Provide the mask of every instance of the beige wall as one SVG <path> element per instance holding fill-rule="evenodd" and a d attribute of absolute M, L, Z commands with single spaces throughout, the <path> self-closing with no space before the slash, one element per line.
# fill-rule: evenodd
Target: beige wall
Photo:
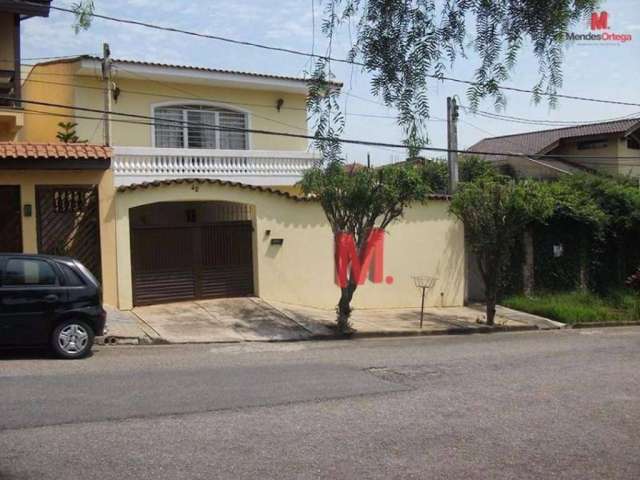
<path fill-rule="evenodd" d="M 551 152 L 555 155 L 569 155 L 585 157 L 587 158 L 574 158 L 568 157 L 567 160 L 571 162 L 585 166 L 585 167 L 611 174 L 619 174 L 619 168 L 618 162 L 615 158 L 607 159 L 596 158 L 605 156 L 612 157 L 618 156 L 619 140 L 615 135 L 608 137 L 608 143 L 607 147 L 594 149 L 580 150 L 577 147 L 578 140 L 562 144 Z"/>
<path fill-rule="evenodd" d="M 116 82 L 121 91 L 118 101 L 113 103 L 113 112 L 150 116 L 154 105 L 165 103 L 209 102 L 218 105 L 245 111 L 249 114 L 249 126 L 253 129 L 302 134 L 307 134 L 305 95 L 270 91 L 170 83 L 119 78 L 115 75 Z M 60 63 L 41 66 L 34 68 L 25 83 L 25 98 L 100 110 L 104 108 L 102 84 L 97 75 L 93 77 L 73 75 L 77 63 Z M 117 122 L 112 123 L 112 144 L 120 146 L 153 146 L 152 126 Z M 258 150 L 306 150 L 308 142 L 304 139 L 254 134 L 249 134 L 250 148 Z M 63 119 L 46 116 L 30 115 L 26 121 L 30 126 L 25 130 L 24 140 L 39 141 L 55 141 L 55 135 L 58 130 L 57 123 Z M 91 143 L 103 143 L 102 125 L 99 120 L 78 119 L 77 135 Z M 77 111 L 77 115 L 97 117 L 101 114 Z M 275 104 L 280 97 L 284 100 L 283 108 L 278 112 Z M 81 85 L 77 87 L 61 85 L 52 85 L 51 82 Z"/>
<path fill-rule="evenodd" d="M 73 88 L 68 85 L 74 83 L 73 73 L 77 67 L 72 63 L 61 63 L 37 67 L 31 70 L 23 84 L 22 96 L 24 100 L 31 100 L 64 105 L 75 105 Z M 23 106 L 25 110 L 25 123 L 20 133 L 19 140 L 33 142 L 58 143 L 56 135 L 59 130 L 58 122 L 74 121 L 74 111 L 60 108 L 32 104 L 24 102 Z M 55 116 L 30 112 L 27 110 L 33 110 L 57 114 Z"/>
<path fill-rule="evenodd" d="M 333 263 L 333 238 L 331 230 L 318 203 L 295 201 L 278 195 L 227 186 L 203 184 L 192 190 L 191 185 L 182 184 L 116 193 L 116 201 L 119 308 L 126 309 L 132 308 L 132 291 L 129 216 L 129 209 L 141 205 L 158 202 L 219 200 L 252 204 L 255 208 L 254 259 L 256 294 L 264 299 L 325 308 L 334 308 L 340 292 L 334 282 Z M 420 296 L 412 280 L 411 275 L 431 275 L 439 278 L 433 291 L 428 294 L 427 303 L 432 306 L 463 305 L 465 285 L 464 235 L 462 225 L 448 215 L 448 202 L 432 201 L 425 206 L 417 205 L 407 210 L 404 220 L 390 226 L 385 242 L 385 276 L 393 276 L 393 284 L 372 284 L 368 282 L 359 288 L 354 299 L 354 306 L 361 308 L 384 307 L 403 307 L 419 305 Z M 281 246 L 270 245 L 270 238 L 283 238 L 285 243 Z M 271 229 L 270 237 L 264 233 Z"/>
<path fill-rule="evenodd" d="M 103 291 L 105 303 L 115 305 L 117 301 L 116 286 L 115 230 L 114 216 L 115 214 L 113 176 L 111 171 L 40 171 L 28 170 L 20 171 L 0 170 L 0 185 L 17 185 L 21 187 L 21 205 L 32 204 L 32 217 L 22 217 L 23 252 L 28 253 L 38 253 L 36 196 L 35 187 L 39 185 L 54 185 L 99 184 L 99 199 L 100 233 Z"/>

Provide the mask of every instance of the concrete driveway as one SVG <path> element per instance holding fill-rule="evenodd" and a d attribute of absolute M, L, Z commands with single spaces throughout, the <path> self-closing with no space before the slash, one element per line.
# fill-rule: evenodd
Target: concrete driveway
<path fill-rule="evenodd" d="M 133 313 L 164 341 L 171 343 L 205 343 L 220 342 L 301 340 L 312 336 L 309 331 L 268 304 L 260 298 L 246 298 L 220 299 L 184 302 L 140 307 L 134 308 Z"/>

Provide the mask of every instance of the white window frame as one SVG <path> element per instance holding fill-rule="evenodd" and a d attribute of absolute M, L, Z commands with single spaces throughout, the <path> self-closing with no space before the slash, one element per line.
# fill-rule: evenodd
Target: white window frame
<path fill-rule="evenodd" d="M 156 119 L 155 112 L 156 108 L 185 106 L 183 110 L 183 122 L 185 122 L 183 129 L 183 137 L 188 143 L 188 137 L 187 112 L 189 106 L 202 106 L 226 109 L 245 114 L 246 122 L 246 128 L 251 131 L 252 119 L 251 111 L 247 109 L 238 107 L 234 105 L 216 102 L 187 100 L 183 101 L 175 100 L 176 101 L 159 102 L 150 104 L 150 117 Z M 246 150 L 253 150 L 253 138 L 250 132 L 245 132 L 245 138 Z M 156 149 L 156 130 L 155 123 L 151 127 L 151 138 L 150 144 Z M 220 139 L 219 130 L 216 130 L 216 149 L 220 148 Z M 215 112 L 215 123 L 219 125 L 219 112 Z M 190 148 L 183 145 L 181 148 Z"/>

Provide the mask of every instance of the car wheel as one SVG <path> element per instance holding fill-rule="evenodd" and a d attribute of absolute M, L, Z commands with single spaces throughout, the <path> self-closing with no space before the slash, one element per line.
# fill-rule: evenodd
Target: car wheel
<path fill-rule="evenodd" d="M 94 335 L 92 329 L 84 322 L 77 320 L 67 320 L 58 325 L 54 330 L 52 336 L 52 345 L 55 352 L 58 356 L 68 359 L 75 359 L 84 357 L 89 353 L 93 345 Z"/>

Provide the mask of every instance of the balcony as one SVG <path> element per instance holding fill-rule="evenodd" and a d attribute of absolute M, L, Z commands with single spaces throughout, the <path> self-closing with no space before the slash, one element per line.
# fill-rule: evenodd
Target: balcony
<path fill-rule="evenodd" d="M 114 147 L 113 165 L 115 186 L 120 186 L 160 180 L 187 178 L 217 179 L 254 185 L 273 186 L 293 185 L 301 179 L 304 171 L 313 166 L 320 159 L 316 154 L 297 151 L 222 150 L 200 149 L 181 149 L 138 147 Z"/>

